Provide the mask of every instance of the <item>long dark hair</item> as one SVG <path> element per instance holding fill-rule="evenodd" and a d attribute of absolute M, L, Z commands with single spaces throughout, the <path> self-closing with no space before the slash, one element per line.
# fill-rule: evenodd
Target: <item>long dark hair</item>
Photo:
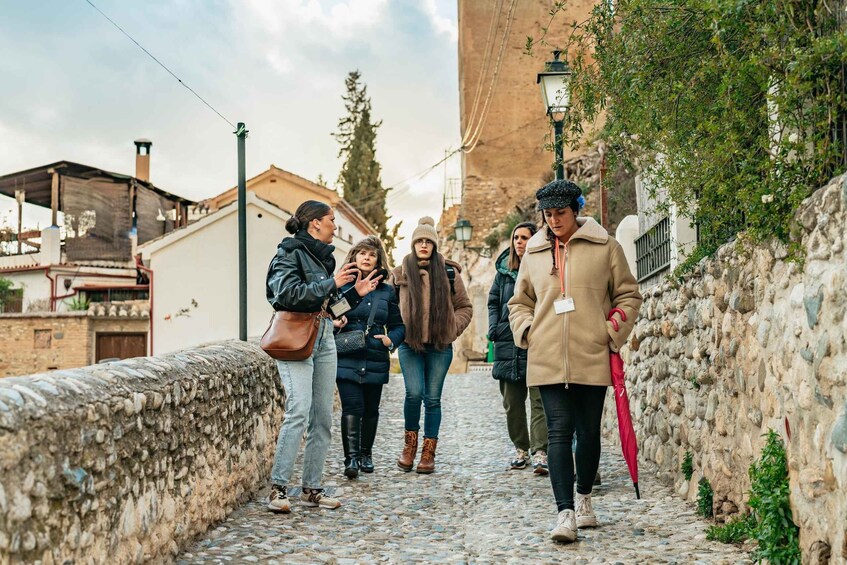
<path fill-rule="evenodd" d="M 434 248 L 430 260 L 420 263 L 414 251 L 403 259 L 403 269 L 407 279 L 410 309 L 406 329 L 405 343 L 414 350 L 420 352 L 424 350 L 421 321 L 428 315 L 429 323 L 429 342 L 438 349 L 443 349 L 450 345 L 454 323 L 451 290 L 444 259 L 437 249 L 437 243 L 433 242 Z M 427 270 L 429 275 L 429 313 L 423 313 L 422 279 L 420 272 L 422 268 Z"/>
<path fill-rule="evenodd" d="M 323 202 L 312 200 L 308 200 L 300 204 L 294 214 L 286 221 L 285 228 L 289 233 L 293 234 L 306 229 L 311 221 L 322 218 L 331 212 L 331 207 Z"/>
<path fill-rule="evenodd" d="M 521 222 L 513 229 L 511 234 L 508 267 L 511 271 L 517 271 L 520 265 L 521 259 L 516 253 L 514 239 L 516 233 L 518 229 L 528 229 L 531 235 L 535 235 L 538 229 L 535 223 L 531 222 Z"/>

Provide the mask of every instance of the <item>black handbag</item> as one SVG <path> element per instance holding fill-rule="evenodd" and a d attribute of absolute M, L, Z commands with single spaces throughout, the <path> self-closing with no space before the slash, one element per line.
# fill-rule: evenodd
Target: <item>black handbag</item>
<path fill-rule="evenodd" d="M 373 297 L 370 313 L 365 330 L 353 330 L 336 334 L 335 339 L 337 354 L 346 355 L 358 352 L 362 350 L 366 349 L 366 339 L 373 324 L 376 312 L 377 297 Z"/>

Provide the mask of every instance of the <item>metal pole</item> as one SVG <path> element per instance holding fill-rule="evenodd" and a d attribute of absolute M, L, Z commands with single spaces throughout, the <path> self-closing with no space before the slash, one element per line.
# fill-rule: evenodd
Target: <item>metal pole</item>
<path fill-rule="evenodd" d="M 239 122 L 235 133 L 237 137 L 238 171 L 238 196 L 237 200 L 239 267 L 239 340 L 247 341 L 247 248 L 246 203 L 245 141 L 248 132 L 243 122 Z"/>
<path fill-rule="evenodd" d="M 563 120 L 554 120 L 554 130 L 555 134 L 554 141 L 556 164 L 556 180 L 564 180 L 563 151 Z"/>

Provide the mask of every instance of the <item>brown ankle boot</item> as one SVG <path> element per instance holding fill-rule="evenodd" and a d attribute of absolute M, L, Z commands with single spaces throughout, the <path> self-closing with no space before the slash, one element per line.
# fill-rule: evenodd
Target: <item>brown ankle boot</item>
<path fill-rule="evenodd" d="M 427 474 L 435 472 L 435 454 L 437 443 L 437 439 L 425 437 L 423 443 L 421 457 L 416 468 L 416 473 Z"/>
<path fill-rule="evenodd" d="M 400 469 L 407 472 L 411 471 L 413 467 L 418 445 L 418 431 L 405 430 L 405 440 L 403 451 L 397 461 L 397 464 Z"/>

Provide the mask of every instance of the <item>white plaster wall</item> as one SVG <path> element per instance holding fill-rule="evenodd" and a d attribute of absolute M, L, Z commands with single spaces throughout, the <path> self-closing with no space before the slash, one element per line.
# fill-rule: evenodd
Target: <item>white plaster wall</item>
<path fill-rule="evenodd" d="M 149 266 L 154 270 L 153 311 L 153 353 L 160 354 L 217 340 L 238 338 L 239 328 L 238 297 L 238 280 L 237 213 L 229 213 L 198 231 L 152 253 Z M 284 219 L 248 202 L 247 210 L 248 264 L 248 337 L 260 337 L 268 325 L 272 310 L 265 297 L 265 283 L 268 265 L 283 237 L 289 236 L 284 227 Z M 336 261 L 340 265 L 350 245 L 336 238 Z M 181 309 L 188 309 L 187 313 L 179 315 Z M 192 305 L 192 299 L 198 303 L 196 307 Z"/>
<path fill-rule="evenodd" d="M 47 309 L 49 309 L 50 290 L 51 286 L 49 279 L 45 275 L 45 270 L 36 270 L 14 273 L 4 273 L 0 272 L 0 277 L 13 281 L 13 288 L 23 288 L 23 311 L 27 312 L 31 302 L 44 299 L 48 301 Z"/>

